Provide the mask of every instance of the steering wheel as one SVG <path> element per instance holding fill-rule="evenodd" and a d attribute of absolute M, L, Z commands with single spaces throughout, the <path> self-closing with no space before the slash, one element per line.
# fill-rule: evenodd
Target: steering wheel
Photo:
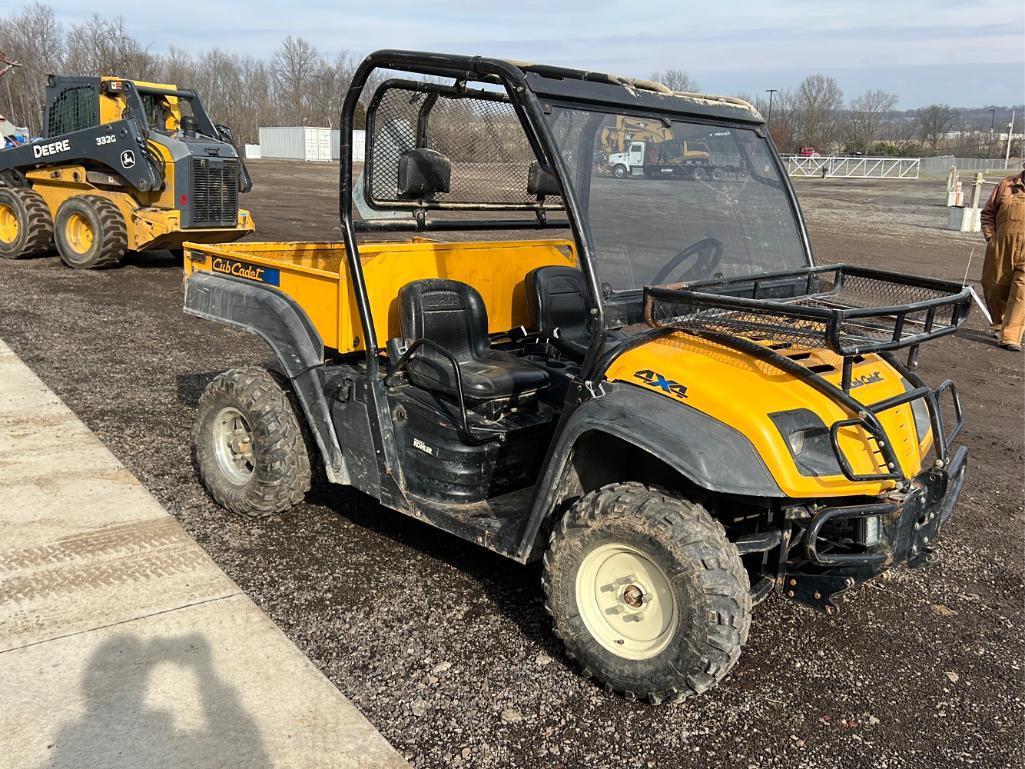
<path fill-rule="evenodd" d="M 694 258 L 693 263 L 687 266 L 680 275 L 680 282 L 685 281 L 690 274 L 699 277 L 711 277 L 713 269 L 721 262 L 724 251 L 723 243 L 718 238 L 710 237 L 692 243 L 672 257 L 659 271 L 652 279 L 652 285 L 661 285 L 669 282 L 668 277 L 679 270 L 682 263 L 689 259 Z"/>

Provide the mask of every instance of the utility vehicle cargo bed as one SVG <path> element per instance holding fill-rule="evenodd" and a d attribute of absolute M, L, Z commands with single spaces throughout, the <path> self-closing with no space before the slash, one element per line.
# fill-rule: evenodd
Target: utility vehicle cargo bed
<path fill-rule="evenodd" d="M 379 343 L 399 335 L 396 298 L 399 289 L 409 281 L 433 277 L 459 280 L 474 285 L 481 293 L 488 311 L 490 333 L 499 333 L 529 323 L 522 278 L 535 267 L 576 264 L 571 240 L 502 241 L 441 243 L 421 238 L 404 241 L 359 244 L 360 256 Z M 225 245 L 186 244 L 185 275 L 200 271 L 219 274 L 276 287 L 299 303 L 318 331 L 325 347 L 344 353 L 364 349 L 358 311 L 348 271 L 344 245 L 336 242 L 248 242 Z M 512 283 L 516 286 L 510 296 L 508 288 Z"/>

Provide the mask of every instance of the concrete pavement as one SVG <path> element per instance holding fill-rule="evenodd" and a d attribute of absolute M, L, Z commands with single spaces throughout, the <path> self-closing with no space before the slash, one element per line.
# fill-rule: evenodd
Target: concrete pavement
<path fill-rule="evenodd" d="M 408 765 L 338 691 L 214 563 L 84 425 L 0 340 L 0 765 L 14 769 L 41 767 L 239 769 L 341 767 L 396 768 Z"/>

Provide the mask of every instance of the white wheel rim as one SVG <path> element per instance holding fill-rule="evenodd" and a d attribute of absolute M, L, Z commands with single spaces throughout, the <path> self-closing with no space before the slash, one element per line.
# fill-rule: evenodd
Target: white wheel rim
<path fill-rule="evenodd" d="M 246 419 L 238 409 L 231 407 L 225 407 L 214 417 L 212 428 L 212 438 L 215 454 L 219 467 L 232 483 L 244 486 L 252 476 L 255 466 L 252 431 Z"/>
<path fill-rule="evenodd" d="M 605 648 L 620 657 L 636 660 L 648 659 L 660 653 L 670 643 L 679 622 L 675 591 L 664 571 L 648 556 L 636 548 L 625 544 L 614 543 L 601 546 L 588 553 L 578 569 L 576 580 L 576 596 L 579 615 L 593 638 Z"/>

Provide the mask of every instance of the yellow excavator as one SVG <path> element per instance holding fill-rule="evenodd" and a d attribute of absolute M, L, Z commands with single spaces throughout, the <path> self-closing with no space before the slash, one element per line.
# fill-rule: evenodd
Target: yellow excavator
<path fill-rule="evenodd" d="M 180 248 L 184 242 L 215 243 L 235 241 L 255 229 L 250 212 L 239 208 L 239 194 L 250 191 L 253 183 L 229 128 L 212 122 L 196 92 L 174 86 L 110 77 L 51 76 L 47 87 L 42 138 L 0 152 L 0 256 L 12 259 L 46 254 L 53 243 L 65 264 L 78 268 L 99 268 L 117 265 L 129 251 Z"/>

